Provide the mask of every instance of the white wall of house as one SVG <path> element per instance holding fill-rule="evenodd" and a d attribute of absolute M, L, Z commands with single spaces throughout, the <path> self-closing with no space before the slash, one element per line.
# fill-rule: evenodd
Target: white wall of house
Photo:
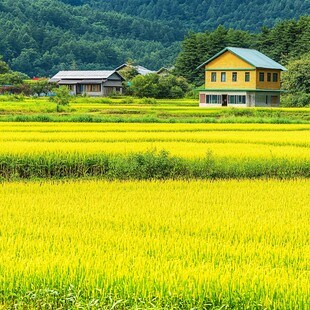
<path fill-rule="evenodd" d="M 233 96 L 245 96 L 245 103 L 230 103 L 228 98 L 227 107 L 274 107 L 279 106 L 280 102 L 280 93 L 276 92 L 237 92 L 229 92 L 209 91 L 205 92 L 199 92 L 199 107 L 222 107 L 222 95 Z M 219 96 L 219 103 L 207 103 L 206 97 L 207 95 L 212 96 L 212 95 Z"/>
<path fill-rule="evenodd" d="M 237 92 L 239 91 L 233 92 L 226 92 L 212 91 L 208 91 L 206 92 L 201 92 L 199 93 L 200 101 L 199 106 L 202 107 L 222 107 L 222 97 L 223 95 L 227 95 L 227 98 L 228 102 L 227 103 L 227 107 L 246 107 L 247 105 L 247 93 L 245 92 Z M 229 103 L 229 96 L 245 96 L 246 98 L 246 103 Z M 218 96 L 219 103 L 207 103 L 206 96 L 210 95 L 209 96 L 215 95 L 213 96 Z"/>

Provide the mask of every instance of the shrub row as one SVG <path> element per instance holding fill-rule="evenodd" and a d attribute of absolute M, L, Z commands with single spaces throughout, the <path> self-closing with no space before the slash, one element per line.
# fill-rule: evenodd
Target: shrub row
<path fill-rule="evenodd" d="M 216 158 L 212 154 L 208 154 L 205 158 L 195 159 L 188 159 L 171 156 L 165 150 L 159 153 L 153 152 L 149 152 L 125 155 L 99 154 L 85 155 L 77 153 L 71 154 L 67 154 L 49 153 L 37 155 L 26 154 L 10 155 L 0 155 L 0 178 L 4 180 L 27 179 L 42 179 L 83 178 L 96 177 L 111 180 L 143 180 L 156 179 L 160 180 L 169 179 L 217 179 L 234 178 L 238 179 L 247 178 L 278 178 L 285 179 L 301 177 L 309 178 L 310 174 L 310 161 L 290 160 L 282 158 L 264 159 L 250 159 Z"/>

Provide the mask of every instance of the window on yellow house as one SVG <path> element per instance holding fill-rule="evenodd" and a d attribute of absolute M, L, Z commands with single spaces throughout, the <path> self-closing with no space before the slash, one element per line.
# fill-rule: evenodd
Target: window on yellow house
<path fill-rule="evenodd" d="M 217 103 L 215 104 L 219 103 L 219 96 L 217 95 L 212 95 L 211 98 L 211 103 Z"/>
<path fill-rule="evenodd" d="M 259 75 L 259 80 L 260 82 L 264 82 L 264 72 L 260 72 Z"/>
<path fill-rule="evenodd" d="M 219 95 L 206 95 L 206 103 L 209 104 L 207 103 L 212 104 L 219 104 L 221 101 L 221 96 Z"/>
<path fill-rule="evenodd" d="M 226 72 L 221 72 L 221 82 L 226 82 Z"/>
<path fill-rule="evenodd" d="M 238 96 L 238 101 L 236 101 L 240 104 L 245 104 L 246 102 L 246 96 L 242 95 L 240 96 Z"/>
<path fill-rule="evenodd" d="M 235 97 L 237 96 L 231 95 L 233 96 L 229 96 L 229 103 L 231 104 L 235 104 L 236 102 Z"/>
<path fill-rule="evenodd" d="M 245 82 L 250 82 L 250 72 L 245 72 Z"/>
<path fill-rule="evenodd" d="M 270 82 L 271 82 L 271 73 L 268 72 L 267 75 L 267 81 Z"/>
<path fill-rule="evenodd" d="M 216 72 L 212 72 L 211 75 L 211 82 L 216 82 Z"/>
<path fill-rule="evenodd" d="M 237 82 L 237 72 L 232 72 L 232 82 Z"/>
<path fill-rule="evenodd" d="M 244 95 L 232 95 L 230 96 L 229 97 L 229 104 L 245 104 L 246 102 L 246 96 Z"/>

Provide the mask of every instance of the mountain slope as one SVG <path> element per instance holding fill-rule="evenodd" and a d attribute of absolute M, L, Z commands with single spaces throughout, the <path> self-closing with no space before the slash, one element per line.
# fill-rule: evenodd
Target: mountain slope
<path fill-rule="evenodd" d="M 213 0 L 206 1 L 170 0 L 56 0 L 1 0 L 0 5 L 0 53 L 13 69 L 24 72 L 32 76 L 39 76 L 54 75 L 58 70 L 75 69 L 113 69 L 130 58 L 136 60 L 140 64 L 154 70 L 174 64 L 176 57 L 180 50 L 180 43 L 189 29 L 199 30 L 213 29 L 220 23 L 228 26 L 245 29 L 258 30 L 262 24 L 272 25 L 280 18 L 298 17 L 302 14 L 309 12 L 309 0 L 272 0 L 268 2 L 264 0 L 224 0 L 220 2 Z"/>
<path fill-rule="evenodd" d="M 155 69 L 165 64 L 173 63 L 175 57 L 179 50 L 179 43 L 173 43 L 182 40 L 184 32 L 176 31 L 166 23 L 151 21 L 114 12 L 107 12 L 94 10 L 87 6 L 73 7 L 56 0 L 27 0 L 19 1 L 5 0 L 0 3 L 0 53 L 14 70 L 25 72 L 31 76 L 38 76 L 51 75 L 62 69 L 112 69 L 124 62 L 129 58 L 136 59 L 151 69 Z"/>
<path fill-rule="evenodd" d="M 86 3 L 91 5 L 95 8 L 129 14 L 150 20 L 170 21 L 174 23 L 178 23 L 187 29 L 192 29 L 198 31 L 203 31 L 207 29 L 215 29 L 220 23 L 228 28 L 236 28 L 244 30 L 258 31 L 263 25 L 268 26 L 272 26 L 279 20 L 295 18 L 306 14 L 310 14 L 310 0 L 224 0 L 220 1 L 216 0 L 138 0 L 78 0 L 64 0 L 68 3 Z"/>

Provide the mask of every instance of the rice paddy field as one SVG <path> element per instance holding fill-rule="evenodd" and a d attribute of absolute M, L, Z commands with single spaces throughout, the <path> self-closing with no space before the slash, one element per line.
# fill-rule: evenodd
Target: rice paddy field
<path fill-rule="evenodd" d="M 281 178 L 310 177 L 310 125 L 306 124 L 194 124 L 132 124 L 116 123 L 112 124 L 56 123 L 20 123 L 2 122 L 0 126 L 0 177 L 4 179 L 37 178 L 97 177 L 113 179 L 188 179 L 241 178 L 274 177 Z"/>
<path fill-rule="evenodd" d="M 310 309 L 310 126 L 306 110 L 300 111 L 286 123 L 280 114 L 256 123 L 251 115 L 244 123 L 235 122 L 236 114 L 233 122 L 204 122 L 191 107 L 185 108 L 181 118 L 170 108 L 176 122 L 147 122 L 142 118 L 135 123 L 133 113 L 120 123 L 106 122 L 90 122 L 64 121 L 69 116 L 57 115 L 57 123 L 46 118 L 44 122 L 30 122 L 35 112 L 30 106 L 29 111 L 18 111 L 22 103 L 16 103 L 16 111 L 4 111 L 0 118 L 0 309 L 219 309 Z M 186 112 L 197 121 L 182 121 Z M 75 109 L 85 109 L 82 102 L 75 102 Z M 17 117 L 26 117 L 23 122 L 13 122 Z M 165 104 L 161 103 L 157 111 L 162 111 Z M 165 117 L 157 115 L 155 120 L 161 120 Z M 273 124 L 276 118 L 283 121 Z"/>
<path fill-rule="evenodd" d="M 309 240 L 310 212 L 308 179 L 291 180 L 169 181 L 145 181 L 109 182 L 105 181 L 31 182 L 15 182 L 0 184 L 0 229 L 1 233 L 0 252 L 1 261 L 0 284 L 0 303 L 3 309 L 11 308 L 54 309 L 208 309 L 307 309 L 310 303 L 310 286 L 309 267 L 310 253 Z"/>

